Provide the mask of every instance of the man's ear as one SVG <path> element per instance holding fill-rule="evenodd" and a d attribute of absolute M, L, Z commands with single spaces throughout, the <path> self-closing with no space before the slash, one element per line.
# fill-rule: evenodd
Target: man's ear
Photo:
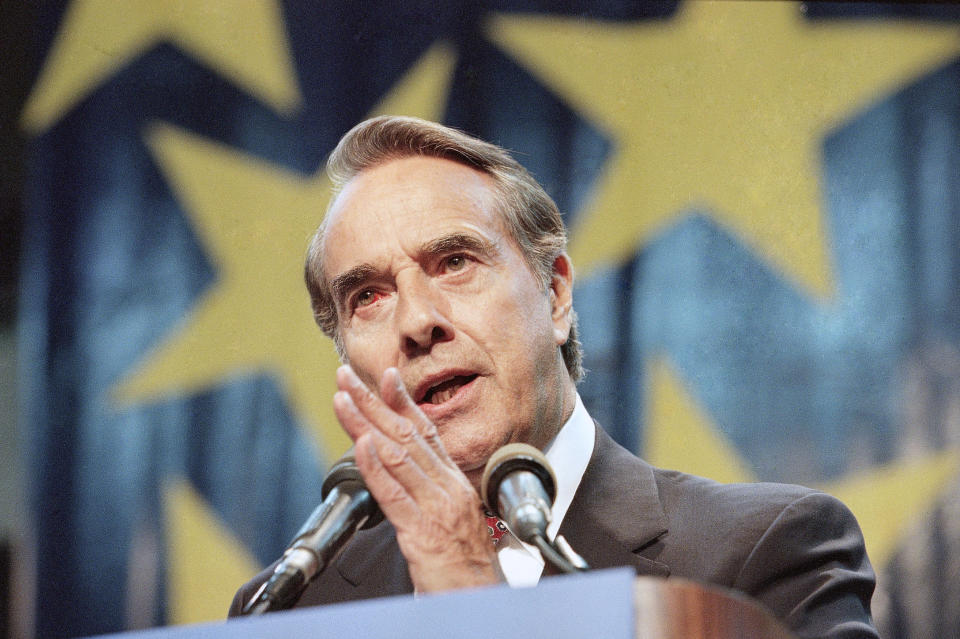
<path fill-rule="evenodd" d="M 554 259 L 550 288 L 551 306 L 555 340 L 558 346 L 565 344 L 569 337 L 572 321 L 572 292 L 574 277 L 572 262 L 566 253 L 561 253 Z"/>

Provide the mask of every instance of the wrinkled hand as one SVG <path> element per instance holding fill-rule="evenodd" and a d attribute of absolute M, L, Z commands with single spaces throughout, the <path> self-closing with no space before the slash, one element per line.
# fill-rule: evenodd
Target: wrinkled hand
<path fill-rule="evenodd" d="M 355 455 L 357 466 L 387 519 L 395 526 L 400 549 L 408 563 L 411 578 L 417 592 L 433 592 L 502 582 L 503 578 L 482 512 L 482 504 L 474 487 L 446 453 L 435 426 L 417 406 L 405 389 L 396 368 L 387 368 L 381 380 L 379 397 L 365 386 L 349 366 L 342 366 L 337 373 L 338 390 L 332 402 L 338 419 L 355 444 Z"/>

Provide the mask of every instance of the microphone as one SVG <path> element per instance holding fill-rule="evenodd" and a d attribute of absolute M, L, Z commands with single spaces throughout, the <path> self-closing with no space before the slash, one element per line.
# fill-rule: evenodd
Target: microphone
<path fill-rule="evenodd" d="M 562 572 L 569 573 L 585 571 L 589 569 L 587 562 L 573 550 L 562 536 L 557 535 L 553 544 L 548 540 L 546 530 L 551 520 L 551 509 L 556 496 L 556 477 L 548 461 L 541 451 L 532 446 L 522 443 L 514 443 L 502 447 L 491 456 L 484 470 L 481 483 L 481 494 L 488 509 L 496 514 L 519 539 L 538 548 L 544 558 Z"/>
<path fill-rule="evenodd" d="M 324 480 L 321 490 L 322 500 L 295 536 L 271 576 L 257 591 L 244 608 L 243 615 L 257 614 L 289 608 L 298 600 L 306 586 L 329 565 L 346 545 L 357 531 L 374 526 L 383 519 L 383 515 L 360 474 L 351 448 L 331 467 Z"/>
<path fill-rule="evenodd" d="M 536 536 L 546 537 L 546 529 L 551 519 L 551 510 L 556 494 L 556 479 L 548 461 L 541 451 L 530 445 L 522 443 L 514 443 L 503 446 L 490 457 L 484 470 L 481 483 L 481 492 L 488 509 L 502 519 L 513 533 L 524 542 L 533 543 Z"/>

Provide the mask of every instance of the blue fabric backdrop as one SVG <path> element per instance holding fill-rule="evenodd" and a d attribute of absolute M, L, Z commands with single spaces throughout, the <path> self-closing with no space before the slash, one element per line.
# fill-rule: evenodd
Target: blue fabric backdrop
<path fill-rule="evenodd" d="M 584 2 L 285 2 L 280 3 L 303 104 L 297 112 L 280 113 L 165 39 L 136 55 L 30 140 L 20 319 L 24 440 L 29 442 L 30 496 L 36 539 L 36 635 L 66 637 L 122 630 L 131 624 L 130 564 L 142 539 L 159 558 L 148 624 L 169 621 L 162 487 L 169 478 L 184 478 L 263 565 L 274 559 L 319 498 L 319 482 L 331 453 L 319 449 L 287 401 L 283 383 L 267 371 L 242 371 L 200 394 L 171 395 L 118 410 L 109 400 L 110 389 L 173 329 L 218 279 L 218 268 L 143 139 L 148 123 L 165 121 L 291 171 L 312 176 L 342 133 L 366 115 L 390 87 L 439 38 L 454 44 L 457 62 L 443 121 L 515 150 L 574 222 L 618 142 L 495 45 L 483 33 L 490 12 L 538 12 L 621 21 L 670 22 L 675 3 Z M 834 304 L 818 304 L 715 220 L 708 205 L 690 208 L 625 260 L 590 273 L 575 290 L 589 374 L 580 390 L 594 416 L 623 444 L 642 453 L 645 413 L 642 385 L 649 357 L 667 356 L 700 404 L 760 479 L 814 484 L 843 476 L 852 465 L 894 462 L 916 445 L 948 450 L 960 437 L 960 59 L 923 73 L 831 131 L 820 143 L 823 212 L 837 294 Z M 888 637 L 960 636 L 953 575 L 959 572 L 957 510 L 945 496 L 925 524 L 921 558 L 900 550 L 885 569 L 878 610 Z M 960 20 L 957 9 L 853 6 L 812 6 L 806 20 L 946 21 Z M 42 57 L 60 29 L 66 4 L 45 2 L 36 44 Z M 921 415 L 905 427 L 907 408 Z"/>

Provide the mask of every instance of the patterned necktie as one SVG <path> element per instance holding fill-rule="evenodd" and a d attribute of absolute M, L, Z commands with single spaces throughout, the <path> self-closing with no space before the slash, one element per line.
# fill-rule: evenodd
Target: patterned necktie
<path fill-rule="evenodd" d="M 485 509 L 484 512 L 489 533 L 492 541 L 495 546 L 499 543 L 500 539 L 508 532 L 506 525 L 495 515 L 489 511 Z"/>

